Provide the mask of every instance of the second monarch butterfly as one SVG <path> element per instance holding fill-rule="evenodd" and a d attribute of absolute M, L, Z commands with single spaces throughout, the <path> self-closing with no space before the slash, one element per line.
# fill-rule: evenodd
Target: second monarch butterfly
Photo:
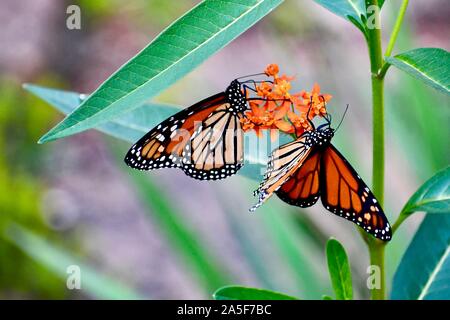
<path fill-rule="evenodd" d="M 128 166 L 141 170 L 149 170 L 161 168 L 176 167 L 180 168 L 190 177 L 202 180 L 212 180 L 223 179 L 236 173 L 243 165 L 244 158 L 243 137 L 240 120 L 244 116 L 244 112 L 247 108 L 247 101 L 252 99 L 246 98 L 246 89 L 255 90 L 245 84 L 250 83 L 254 84 L 259 81 L 249 80 L 241 82 L 238 80 L 261 74 L 255 74 L 233 80 L 225 91 L 205 99 L 181 111 L 162 122 L 146 134 L 130 148 L 124 160 Z"/>
<path fill-rule="evenodd" d="M 306 131 L 296 140 L 280 147 L 271 154 L 264 179 L 255 193 L 259 195 L 259 202 L 249 210 L 254 211 L 275 192 L 281 200 L 293 205 L 303 207 L 309 207 L 315 204 L 320 197 L 323 205 L 327 210 L 356 224 L 372 235 L 384 241 L 391 240 L 391 227 L 380 205 L 371 191 L 349 163 L 331 143 L 331 139 L 334 135 L 335 129 L 331 128 L 331 119 L 326 116 L 327 123 L 321 125 L 316 129 L 310 120 L 313 131 Z"/>

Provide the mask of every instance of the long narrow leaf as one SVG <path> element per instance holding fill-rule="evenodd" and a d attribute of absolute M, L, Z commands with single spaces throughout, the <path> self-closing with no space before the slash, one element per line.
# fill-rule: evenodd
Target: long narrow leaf
<path fill-rule="evenodd" d="M 104 123 L 95 128 L 100 131 L 129 142 L 135 142 L 152 128 L 162 121 L 180 110 L 180 107 L 168 104 L 158 103 L 146 103 L 128 113 L 119 119 L 114 119 Z M 64 114 L 68 114 L 77 108 L 80 102 L 86 99 L 86 95 L 74 92 L 66 91 L 43 87 L 31 84 L 25 84 L 24 88 L 28 91 L 39 97 L 53 106 L 58 110 Z"/>
<path fill-rule="evenodd" d="M 168 87 L 193 69 L 253 25 L 282 2 L 282 0 L 205 0 L 181 17 L 165 30 L 145 48 L 123 66 L 108 79 L 73 112 L 40 139 L 41 143 L 53 140 L 77 133 L 99 125 L 139 106 L 146 100 Z"/>

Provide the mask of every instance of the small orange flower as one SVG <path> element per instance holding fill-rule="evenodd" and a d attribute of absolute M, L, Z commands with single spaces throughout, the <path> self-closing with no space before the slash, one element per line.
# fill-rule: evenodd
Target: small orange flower
<path fill-rule="evenodd" d="M 264 72 L 266 75 L 270 76 L 275 77 L 277 76 L 279 72 L 279 68 L 277 64 L 269 64 L 266 68 Z"/>
<path fill-rule="evenodd" d="M 275 84 L 273 92 L 277 95 L 281 97 L 285 97 L 288 98 L 290 97 L 289 92 L 289 91 L 291 88 L 291 84 L 289 81 L 285 80 L 280 80 L 282 81 L 277 81 L 277 83 Z"/>
<path fill-rule="evenodd" d="M 273 112 L 274 122 L 274 126 L 278 129 L 284 132 L 288 133 L 293 132 L 294 129 L 292 125 L 288 120 L 287 122 L 287 112 L 288 114 L 290 108 L 290 104 L 286 100 L 280 107 Z"/>
<path fill-rule="evenodd" d="M 299 115 L 295 113 L 290 111 L 289 113 L 288 111 L 288 118 L 295 128 L 295 135 L 300 136 L 303 132 L 307 131 L 312 130 L 312 128 L 309 122 L 306 117 L 306 113 L 302 113 Z"/>
<path fill-rule="evenodd" d="M 261 85 L 257 86 L 256 87 L 257 95 L 263 97 L 267 97 L 271 95 L 272 90 L 272 86 L 271 84 L 266 82 L 262 82 Z"/>
<path fill-rule="evenodd" d="M 279 68 L 277 64 L 269 64 L 265 70 L 265 74 L 273 78 L 273 82 L 263 82 L 259 85 L 256 85 L 256 95 L 262 100 L 254 100 L 250 101 L 250 110 L 246 112 L 244 117 L 240 120 L 244 131 L 254 130 L 258 136 L 261 136 L 263 130 L 270 130 L 271 137 L 274 138 L 276 133 L 280 131 L 298 136 L 304 132 L 312 129 L 311 125 L 307 118 L 308 111 L 310 121 L 316 116 L 323 116 L 327 114 L 326 103 L 333 97 L 328 94 L 321 94 L 319 85 L 315 83 L 310 93 L 303 90 L 297 93 L 291 94 L 291 82 L 294 78 L 286 75 L 278 76 Z"/>
<path fill-rule="evenodd" d="M 262 133 L 261 130 L 275 129 L 275 133 L 271 131 L 271 137 L 273 138 L 276 131 L 280 130 L 284 132 L 293 132 L 293 128 L 291 123 L 286 120 L 286 115 L 289 109 L 290 105 L 286 104 L 274 110 L 270 110 L 270 101 L 267 102 L 262 106 L 252 100 L 250 103 L 251 110 L 245 113 L 245 117 L 241 119 L 242 127 L 244 131 L 254 130 L 259 137 L 260 137 Z"/>
<path fill-rule="evenodd" d="M 295 79 L 296 78 L 292 76 L 288 76 L 284 74 L 282 76 L 274 78 L 274 83 L 277 84 L 279 82 L 284 80 L 285 81 L 289 82 Z"/>
<path fill-rule="evenodd" d="M 315 116 L 324 116 L 326 113 L 326 103 L 331 100 L 332 96 L 328 94 L 320 94 L 320 86 L 316 83 L 315 83 L 311 92 L 303 91 L 301 96 L 303 100 L 300 107 L 304 107 L 307 106 L 308 110 L 311 106 L 310 115 L 310 120 Z"/>

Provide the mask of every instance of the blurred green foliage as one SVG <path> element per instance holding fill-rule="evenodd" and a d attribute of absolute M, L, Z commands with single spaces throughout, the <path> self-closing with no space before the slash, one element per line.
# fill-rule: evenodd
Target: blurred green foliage
<path fill-rule="evenodd" d="M 8 79 L 0 79 L 0 111 L 0 147 L 5 157 L 0 158 L 0 298 L 61 299 L 73 294 L 78 294 L 80 291 L 68 291 L 66 287 L 66 268 L 73 264 L 82 266 L 85 294 L 92 297 L 110 299 L 127 299 L 141 297 L 136 292 L 88 265 L 77 257 L 82 249 L 70 234 L 57 233 L 50 228 L 41 211 L 41 200 L 46 188 L 45 178 L 49 174 L 44 166 L 51 146 L 40 146 L 36 143 L 40 133 L 48 128 L 56 116 L 45 102 L 22 91 L 20 84 Z M 61 82 L 50 77 L 41 79 L 41 83 L 45 83 L 52 86 L 60 86 Z M 63 244 L 64 250 L 50 244 Z"/>
<path fill-rule="evenodd" d="M 90 24 L 94 24 L 105 19 L 122 15 L 126 16 L 129 15 L 133 16 L 139 24 L 146 28 L 153 27 L 157 29 L 161 29 L 173 22 L 174 17 L 178 17 L 191 8 L 195 4 L 199 2 L 194 0 L 184 1 L 150 0 L 139 0 L 127 2 L 119 0 L 78 0 L 77 4 L 85 15 L 86 21 Z"/>
<path fill-rule="evenodd" d="M 0 298 L 11 298 L 20 294 L 32 298 L 60 298 L 64 296 L 64 287 L 56 276 L 27 257 L 18 249 L 4 239 L 5 228 L 12 222 L 19 223 L 40 234 L 52 235 L 44 222 L 40 210 L 40 200 L 45 184 L 39 180 L 41 177 L 39 168 L 46 149 L 38 146 L 35 142 L 39 135 L 55 117 L 54 113 L 40 100 L 22 92 L 19 84 L 6 79 L 0 79 L 0 149 L 4 155 L 0 159 L 0 287 L 4 290 L 0 291 Z"/>

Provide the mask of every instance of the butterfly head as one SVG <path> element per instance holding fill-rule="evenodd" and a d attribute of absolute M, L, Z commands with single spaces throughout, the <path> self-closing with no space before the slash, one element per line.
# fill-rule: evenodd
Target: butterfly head
<path fill-rule="evenodd" d="M 325 125 L 321 130 L 319 126 L 319 128 L 316 130 L 320 131 L 321 135 L 325 138 L 331 139 L 334 135 L 335 131 L 335 129 L 331 128 L 332 127 L 326 124 Z"/>
<path fill-rule="evenodd" d="M 326 141 L 323 142 L 329 142 L 333 137 L 336 131 L 339 126 L 342 122 L 342 119 L 341 121 L 338 126 L 338 127 L 334 128 L 331 127 L 332 119 L 331 114 L 327 113 L 326 113 L 324 117 L 324 118 L 326 122 L 317 127 L 315 130 L 320 137 Z"/>
<path fill-rule="evenodd" d="M 241 84 L 237 79 L 234 79 L 227 88 L 225 92 L 228 102 L 229 100 L 230 106 L 230 111 L 238 113 L 245 111 L 247 108 L 247 103 L 246 98 L 243 93 L 242 91 Z"/>

